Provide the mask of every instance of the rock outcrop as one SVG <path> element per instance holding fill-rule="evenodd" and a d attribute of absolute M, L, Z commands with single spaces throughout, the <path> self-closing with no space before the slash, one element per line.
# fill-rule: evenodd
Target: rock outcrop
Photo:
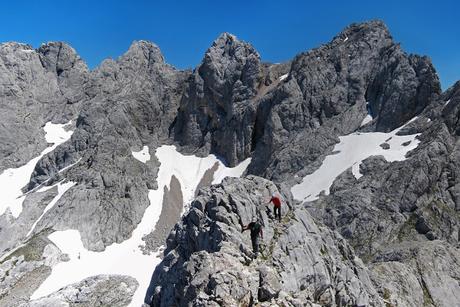
<path fill-rule="evenodd" d="M 133 278 L 128 276 L 121 276 L 99 275 L 97 276 L 88 278 L 78 283 L 70 285 L 46 297 L 34 300 L 28 303 L 17 305 L 23 307 L 32 307 L 65 306 L 69 306 L 76 305 L 84 307 L 102 307 L 109 306 L 120 307 L 127 306 L 130 302 L 133 295 L 138 285 L 137 281 Z"/>

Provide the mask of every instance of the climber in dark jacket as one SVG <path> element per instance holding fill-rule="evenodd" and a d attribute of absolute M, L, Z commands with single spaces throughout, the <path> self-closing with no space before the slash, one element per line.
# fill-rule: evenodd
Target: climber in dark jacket
<path fill-rule="evenodd" d="M 258 221 L 254 221 L 245 226 L 243 226 L 242 231 L 243 232 L 246 230 L 250 230 L 251 242 L 252 242 L 253 252 L 255 255 L 255 257 L 257 257 L 259 252 L 259 237 L 263 239 L 263 232 L 261 223 Z"/>

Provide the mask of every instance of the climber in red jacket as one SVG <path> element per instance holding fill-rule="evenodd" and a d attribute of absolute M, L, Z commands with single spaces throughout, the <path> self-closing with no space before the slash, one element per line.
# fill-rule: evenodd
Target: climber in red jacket
<path fill-rule="evenodd" d="M 280 197 L 276 194 L 274 193 L 271 198 L 269 202 L 268 203 L 272 202 L 274 206 L 274 213 L 276 219 L 278 216 L 278 220 L 281 221 L 281 201 Z"/>

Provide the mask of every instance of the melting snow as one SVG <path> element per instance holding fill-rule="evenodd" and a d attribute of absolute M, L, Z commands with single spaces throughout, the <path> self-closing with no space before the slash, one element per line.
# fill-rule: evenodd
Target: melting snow
<path fill-rule="evenodd" d="M 143 148 L 141 151 L 137 152 L 132 151 L 132 156 L 141 162 L 145 163 L 150 160 L 151 157 L 149 153 L 149 149 L 148 146 L 143 146 Z"/>
<path fill-rule="evenodd" d="M 0 203 L 0 215 L 4 213 L 9 208 L 16 219 L 22 211 L 22 206 L 25 196 L 21 190 L 28 182 L 37 162 L 46 154 L 54 150 L 59 145 L 69 139 L 74 131 L 65 131 L 64 127 L 72 122 L 65 124 L 53 124 L 49 122 L 44 126 L 45 134 L 45 138 L 48 143 L 54 143 L 53 145 L 43 150 L 39 156 L 34 158 L 24 165 L 20 167 L 7 169 L 0 176 L 0 192 L 1 196 Z"/>
<path fill-rule="evenodd" d="M 302 182 L 292 187 L 291 191 L 295 199 L 302 201 L 312 201 L 318 198 L 318 194 L 322 191 L 329 195 L 329 189 L 335 178 L 347 169 L 352 167 L 352 171 L 356 178 L 363 176 L 359 172 L 359 166 L 363 160 L 371 156 L 378 155 L 383 155 L 388 162 L 405 160 L 407 152 L 417 147 L 420 141 L 416 138 L 419 134 L 400 136 L 395 134 L 403 127 L 401 127 L 388 133 L 375 132 L 369 133 L 353 133 L 349 135 L 339 137 L 340 143 L 336 144 L 333 151 L 338 153 L 326 156 L 320 168 L 313 173 L 303 178 Z M 390 145 L 389 149 L 385 150 L 379 145 L 386 142 Z M 401 144 L 410 141 L 408 147 Z"/>
<path fill-rule="evenodd" d="M 290 74 L 285 74 L 279 77 L 279 81 L 281 81 L 285 80 L 288 76 Z"/>
<path fill-rule="evenodd" d="M 86 250 L 82 244 L 80 235 L 77 230 L 56 231 L 48 237 L 64 252 L 70 255 L 70 261 L 57 264 L 52 270 L 51 274 L 30 298 L 35 299 L 49 294 L 69 284 L 74 283 L 91 276 L 102 274 L 120 274 L 132 276 L 139 282 L 139 286 L 130 305 L 136 307 L 141 305 L 153 271 L 155 267 L 160 261 L 160 252 L 150 255 L 144 255 L 138 246 L 145 245 L 141 238 L 153 230 L 159 218 L 162 208 L 164 186 L 169 187 L 172 174 L 180 181 L 185 204 L 193 199 L 196 188 L 205 172 L 217 162 L 219 165 L 214 177 L 213 183 L 219 183 L 225 176 L 232 176 L 237 177 L 241 176 L 250 162 L 249 158 L 234 168 L 227 168 L 213 155 L 203 158 L 192 156 L 185 156 L 176 151 L 175 146 L 161 146 L 156 151 L 156 155 L 161 163 L 157 180 L 159 189 L 149 191 L 150 206 L 146 210 L 141 222 L 133 232 L 131 238 L 121 243 L 115 243 L 109 246 L 102 252 L 94 252 Z M 147 148 L 142 150 L 148 152 Z"/>

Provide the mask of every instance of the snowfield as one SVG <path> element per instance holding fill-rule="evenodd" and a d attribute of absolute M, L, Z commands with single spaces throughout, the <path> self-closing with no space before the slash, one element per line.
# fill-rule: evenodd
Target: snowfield
<path fill-rule="evenodd" d="M 173 175 L 180 181 L 185 204 L 189 203 L 193 198 L 196 189 L 205 172 L 218 162 L 218 168 L 213 179 L 213 183 L 218 183 L 228 176 L 237 177 L 241 176 L 249 164 L 251 159 L 246 160 L 234 168 L 228 168 L 213 155 L 203 158 L 190 155 L 186 156 L 179 153 L 174 146 L 162 146 L 157 149 L 155 154 L 161 163 L 157 179 L 158 189 L 149 191 L 150 206 L 146 209 L 141 222 L 133 232 L 131 238 L 121 243 L 115 243 L 109 246 L 102 252 L 87 251 L 84 247 L 79 232 L 75 230 L 58 231 L 49 235 L 49 239 L 64 253 L 69 255 L 71 261 L 58 263 L 53 269 L 51 274 L 34 293 L 30 299 L 36 299 L 50 294 L 69 284 L 78 282 L 85 278 L 101 274 L 119 274 L 132 276 L 139 282 L 139 286 L 130 305 L 138 307 L 142 304 L 151 276 L 156 265 L 161 261 L 159 252 L 149 255 L 144 255 L 139 246 L 145 245 L 141 238 L 153 231 L 161 213 L 163 199 L 164 187 L 169 187 L 170 182 Z M 147 154 L 132 153 L 144 161 L 149 161 L 145 158 L 150 150 L 145 145 L 142 151 Z"/>
<path fill-rule="evenodd" d="M 14 217 L 17 218 L 22 211 L 22 206 L 25 196 L 21 190 L 28 182 L 37 162 L 46 154 L 54 150 L 59 145 L 70 139 L 73 131 L 66 131 L 65 127 L 71 124 L 71 122 L 64 124 L 54 124 L 48 121 L 44 127 L 46 142 L 54 144 L 41 152 L 40 155 L 34 158 L 24 165 L 20 167 L 7 169 L 0 176 L 0 192 L 2 196 L 0 200 L 0 215 L 4 214 L 8 207 Z"/>
<path fill-rule="evenodd" d="M 401 136 L 395 135 L 403 126 L 388 133 L 375 132 L 369 133 L 361 133 L 357 132 L 344 136 L 339 137 L 340 141 L 334 148 L 333 153 L 327 156 L 320 167 L 313 173 L 304 177 L 301 183 L 295 185 L 290 189 L 295 199 L 301 201 L 312 201 L 318 199 L 320 192 L 325 191 L 325 195 L 329 194 L 329 189 L 336 177 L 346 170 L 351 167 L 353 173 L 356 178 L 360 178 L 359 166 L 363 160 L 371 156 L 380 155 L 384 156 L 388 162 L 406 160 L 406 154 L 417 147 L 420 141 L 416 137 L 420 134 Z M 385 142 L 389 144 L 390 148 L 386 150 L 379 146 Z M 404 147 L 405 142 L 411 142 Z"/>

